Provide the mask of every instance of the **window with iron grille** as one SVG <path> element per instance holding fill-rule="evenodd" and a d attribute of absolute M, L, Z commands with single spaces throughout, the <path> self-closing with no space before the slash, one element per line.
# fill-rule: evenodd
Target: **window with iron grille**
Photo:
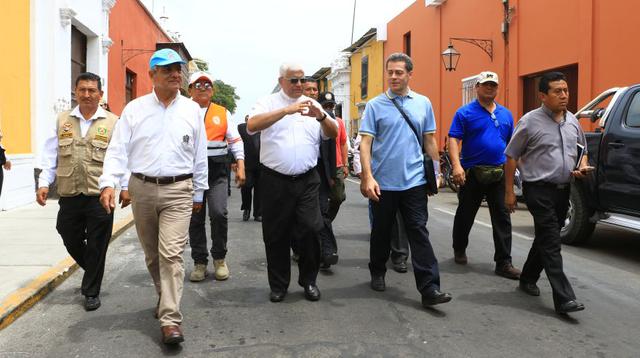
<path fill-rule="evenodd" d="M 478 76 L 477 75 L 468 77 L 461 80 L 462 82 L 462 106 L 472 102 L 476 99 L 476 95 L 475 86 L 478 80 Z"/>

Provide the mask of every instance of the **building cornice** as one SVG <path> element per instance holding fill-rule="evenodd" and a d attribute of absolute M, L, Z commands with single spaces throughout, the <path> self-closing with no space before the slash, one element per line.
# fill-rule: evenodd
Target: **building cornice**
<path fill-rule="evenodd" d="M 67 26 L 71 25 L 72 20 L 77 14 L 73 9 L 69 8 L 60 8 L 59 10 L 60 18 L 60 22 L 63 27 L 67 27 Z"/>

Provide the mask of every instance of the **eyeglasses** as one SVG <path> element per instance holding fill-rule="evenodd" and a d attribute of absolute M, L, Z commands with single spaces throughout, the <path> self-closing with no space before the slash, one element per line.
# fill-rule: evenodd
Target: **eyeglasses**
<path fill-rule="evenodd" d="M 200 90 L 207 90 L 212 88 L 212 84 L 207 82 L 206 83 L 198 82 L 194 84 L 194 88 Z"/>
<path fill-rule="evenodd" d="M 307 79 L 305 78 L 284 78 L 292 84 L 294 85 L 298 83 L 299 83 L 303 84 L 307 82 Z"/>
<path fill-rule="evenodd" d="M 495 127 L 499 127 L 500 124 L 499 123 L 497 119 L 497 118 L 494 113 L 491 113 L 490 116 L 493 122 Z"/>

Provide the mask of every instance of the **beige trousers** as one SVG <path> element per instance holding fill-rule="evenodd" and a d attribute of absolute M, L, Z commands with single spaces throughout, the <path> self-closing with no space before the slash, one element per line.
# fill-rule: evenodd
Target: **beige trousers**
<path fill-rule="evenodd" d="M 154 283 L 157 292 L 160 296 L 159 315 L 161 326 L 180 325 L 182 321 L 182 315 L 180 311 L 180 301 L 182 296 L 184 276 L 184 263 L 182 255 L 188 238 L 188 232 L 193 206 L 193 185 L 190 179 L 167 185 L 161 185 L 145 182 L 131 175 L 129 183 L 129 191 L 132 201 L 132 208 L 137 232 L 140 242 L 145 254 L 145 261 Z"/>

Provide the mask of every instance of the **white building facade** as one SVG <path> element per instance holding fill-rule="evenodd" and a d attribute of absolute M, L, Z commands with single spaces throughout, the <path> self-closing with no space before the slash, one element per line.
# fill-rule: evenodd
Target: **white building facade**
<path fill-rule="evenodd" d="M 350 54 L 346 52 L 341 52 L 336 59 L 333 60 L 331 64 L 331 73 L 326 77 L 332 83 L 332 90 L 335 96 L 336 104 L 340 104 L 342 108 L 342 119 L 345 124 L 347 133 L 350 133 L 351 118 L 350 117 L 350 105 L 351 101 L 350 94 L 350 77 L 351 69 L 349 61 Z"/>
<path fill-rule="evenodd" d="M 27 204 L 35 201 L 35 187 L 34 168 L 39 167 L 39 156 L 47 131 L 59 113 L 70 108 L 74 103 L 72 93 L 74 86 L 72 82 L 74 76 L 81 72 L 93 72 L 101 77 L 106 101 L 108 72 L 108 51 L 111 44 L 109 37 L 109 13 L 117 0 L 30 0 L 30 46 L 31 56 L 29 60 L 31 79 L 31 154 L 20 154 L 9 157 L 14 167 L 5 176 L 3 192 L 0 198 L 0 210 L 6 210 Z"/>

